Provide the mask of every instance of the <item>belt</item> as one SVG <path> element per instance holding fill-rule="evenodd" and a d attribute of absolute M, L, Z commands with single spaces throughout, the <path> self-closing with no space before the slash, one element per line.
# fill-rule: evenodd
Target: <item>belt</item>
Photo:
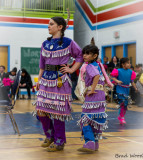
<path fill-rule="evenodd" d="M 116 84 L 119 86 L 126 88 L 130 88 L 130 86 L 128 85 Z"/>
<path fill-rule="evenodd" d="M 100 84 L 97 84 L 95 90 L 104 90 L 104 86 Z M 86 88 L 88 89 L 86 90 L 91 90 L 92 87 L 90 86 Z"/>
<path fill-rule="evenodd" d="M 63 67 L 59 65 L 52 65 L 46 64 L 45 66 L 45 70 L 50 71 L 59 71 L 60 67 L 61 68 Z"/>
<path fill-rule="evenodd" d="M 100 84 L 97 84 L 95 90 L 100 90 L 104 91 L 104 86 Z M 81 95 L 86 95 L 87 91 L 90 91 L 92 87 L 93 86 L 88 86 L 90 87 L 86 87 Z"/>

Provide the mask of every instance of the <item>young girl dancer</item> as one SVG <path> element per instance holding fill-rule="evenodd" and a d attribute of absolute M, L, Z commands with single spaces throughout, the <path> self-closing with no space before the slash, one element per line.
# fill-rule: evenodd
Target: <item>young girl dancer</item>
<path fill-rule="evenodd" d="M 71 103 L 72 99 L 71 92 L 71 81 L 69 75 L 74 72 L 79 68 L 83 61 L 82 54 L 80 47 L 72 40 L 63 36 L 66 29 L 66 21 L 61 17 L 55 17 L 51 18 L 48 26 L 49 32 L 52 36 L 47 39 L 47 40 L 43 42 L 41 49 L 40 62 L 39 66 L 40 68 L 37 86 L 38 94 L 36 110 L 37 110 L 40 121 L 41 121 L 46 138 L 41 147 L 48 147 L 46 150 L 50 152 L 63 150 L 64 146 L 64 143 L 66 143 L 65 130 L 65 120 L 72 120 L 71 113 L 72 109 L 71 108 Z M 67 64 L 71 56 L 75 58 L 75 63 L 70 69 Z"/>
<path fill-rule="evenodd" d="M 99 53 L 99 49 L 94 45 L 89 45 L 85 46 L 82 52 L 83 54 L 83 58 L 85 62 L 88 62 L 85 73 L 85 82 L 86 90 L 84 94 L 85 94 L 85 100 L 83 105 L 82 106 L 82 110 L 81 119 L 77 122 L 81 125 L 82 133 L 84 137 L 85 143 L 82 148 L 79 148 L 78 151 L 83 152 L 91 152 L 97 150 L 98 150 L 99 146 L 98 141 L 101 135 L 103 130 L 107 128 L 107 124 L 106 119 L 107 115 L 105 112 L 106 100 L 105 102 L 104 84 L 105 78 L 107 82 L 108 81 L 109 86 L 112 87 L 112 85 L 107 76 L 105 70 L 104 71 L 103 69 L 104 73 L 103 75 L 102 69 L 105 67 L 98 62 L 97 61 Z"/>
<path fill-rule="evenodd" d="M 116 88 L 117 98 L 118 96 L 120 106 L 119 110 L 119 114 L 118 119 L 120 123 L 121 124 L 126 123 L 125 118 L 126 111 L 127 109 L 128 101 L 127 97 L 129 96 L 129 86 L 130 88 L 129 84 L 131 83 L 137 92 L 136 84 L 135 86 L 134 80 L 136 77 L 136 76 L 135 72 L 130 69 L 129 70 L 131 63 L 130 65 L 130 60 L 127 58 L 122 58 L 120 61 L 120 68 L 118 69 L 114 69 L 111 74 L 112 78 L 115 83 L 117 83 Z"/>

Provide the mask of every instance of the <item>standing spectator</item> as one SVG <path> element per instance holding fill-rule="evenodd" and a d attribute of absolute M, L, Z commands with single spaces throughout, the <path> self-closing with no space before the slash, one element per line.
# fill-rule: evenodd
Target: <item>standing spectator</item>
<path fill-rule="evenodd" d="M 26 88 L 28 93 L 28 99 L 32 99 L 31 98 L 30 88 L 32 88 L 32 82 L 30 74 L 24 69 L 22 69 L 21 80 L 19 86 L 19 88 Z"/>
<path fill-rule="evenodd" d="M 133 71 L 134 71 L 134 66 L 131 65 L 130 69 Z"/>
<path fill-rule="evenodd" d="M 137 77 L 136 75 L 135 84 L 139 79 L 140 77 L 143 72 L 142 68 L 142 64 L 138 64 L 135 66 L 135 70 Z"/>
<path fill-rule="evenodd" d="M 108 66 L 109 67 L 113 69 L 116 68 L 117 70 L 120 66 L 119 59 L 117 56 L 114 56 L 111 60 Z"/>
<path fill-rule="evenodd" d="M 107 71 L 109 63 L 108 59 L 109 58 L 105 56 L 104 58 L 104 62 L 103 65 L 106 71 Z"/>
<path fill-rule="evenodd" d="M 76 100 L 78 100 L 77 96 L 75 95 L 75 91 L 74 93 L 77 83 L 79 74 L 79 69 L 76 70 L 76 71 L 71 74 L 72 88 L 72 97 L 73 101 Z M 70 67 L 71 67 L 75 64 L 75 60 L 73 60 L 73 62 Z"/>
<path fill-rule="evenodd" d="M 101 63 L 101 59 L 102 58 L 98 57 L 97 61 Z"/>
<path fill-rule="evenodd" d="M 112 57 L 112 58 L 108 66 L 108 67 L 111 73 L 113 70 L 114 69 L 118 69 L 120 67 L 119 58 L 116 56 Z M 116 90 L 116 85 L 114 85 L 113 92 L 113 98 L 115 98 Z"/>
<path fill-rule="evenodd" d="M 133 81 L 135 82 L 139 92 L 136 94 L 134 94 L 134 97 L 135 101 L 139 107 L 142 107 L 143 105 L 143 84 L 141 80 L 140 80 L 143 75 L 142 64 L 138 64 L 137 66 L 136 64 L 135 70 L 137 75 L 135 80 Z"/>

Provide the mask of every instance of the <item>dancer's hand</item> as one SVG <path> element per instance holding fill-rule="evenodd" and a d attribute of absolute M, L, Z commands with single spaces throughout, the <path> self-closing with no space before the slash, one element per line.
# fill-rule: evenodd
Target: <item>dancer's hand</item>
<path fill-rule="evenodd" d="M 122 84 L 124 82 L 117 80 L 118 85 L 119 84 Z"/>
<path fill-rule="evenodd" d="M 88 92 L 87 93 L 88 97 L 89 96 L 98 92 L 93 91 L 90 91 Z"/>
<path fill-rule="evenodd" d="M 40 87 L 40 85 L 38 81 L 36 85 L 36 90 L 38 91 Z"/>
<path fill-rule="evenodd" d="M 64 64 L 60 66 L 62 66 L 62 68 L 60 70 L 61 74 L 62 72 L 63 74 L 68 73 L 72 74 L 73 72 L 74 71 L 70 68 L 68 68 L 70 67 Z"/>

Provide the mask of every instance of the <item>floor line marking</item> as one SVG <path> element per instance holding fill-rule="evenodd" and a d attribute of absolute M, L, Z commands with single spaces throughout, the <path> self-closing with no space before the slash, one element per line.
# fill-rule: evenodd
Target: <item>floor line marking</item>
<path fill-rule="evenodd" d="M 117 138 L 131 142 L 138 144 L 143 145 L 143 143 L 132 140 L 130 140 L 125 138 L 119 137 L 115 137 Z M 106 135 L 108 135 L 112 136 L 114 135 L 107 133 L 103 133 Z"/>

